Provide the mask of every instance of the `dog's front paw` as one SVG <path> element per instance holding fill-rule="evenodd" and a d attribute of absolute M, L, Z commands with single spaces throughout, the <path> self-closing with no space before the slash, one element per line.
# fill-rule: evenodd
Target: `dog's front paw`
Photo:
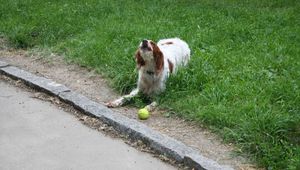
<path fill-rule="evenodd" d="M 118 99 L 114 101 L 106 103 L 104 104 L 109 108 L 113 108 L 120 107 L 123 103 L 123 98 L 119 98 L 121 99 Z"/>
<path fill-rule="evenodd" d="M 156 108 L 158 104 L 156 102 L 152 102 L 152 103 L 146 106 L 145 108 L 150 112 L 154 111 Z"/>
<path fill-rule="evenodd" d="M 115 108 L 119 106 L 117 103 L 113 102 L 109 102 L 104 104 L 109 108 Z"/>

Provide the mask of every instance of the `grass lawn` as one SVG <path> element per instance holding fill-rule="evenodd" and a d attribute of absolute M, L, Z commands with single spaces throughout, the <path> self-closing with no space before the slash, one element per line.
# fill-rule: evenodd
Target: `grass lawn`
<path fill-rule="evenodd" d="M 54 52 L 62 54 L 68 59 L 96 70 L 111 80 L 113 87 L 123 93 L 127 92 L 135 86 L 136 79 L 135 66 L 133 55 L 140 41 L 145 38 L 156 40 L 171 37 L 179 37 L 188 42 L 192 51 L 192 58 L 188 68 L 181 69 L 176 76 L 171 77 L 167 85 L 167 91 L 157 97 L 161 107 L 166 108 L 185 118 L 203 123 L 221 135 L 226 141 L 236 143 L 242 152 L 248 154 L 260 165 L 269 169 L 300 169 L 300 1 L 294 0 L 156 0 L 87 0 L 83 1 L 71 0 L 58 1 L 32 0 L 0 0 L 0 34 L 8 38 L 13 46 L 17 48 L 29 48 L 50 49 Z"/>

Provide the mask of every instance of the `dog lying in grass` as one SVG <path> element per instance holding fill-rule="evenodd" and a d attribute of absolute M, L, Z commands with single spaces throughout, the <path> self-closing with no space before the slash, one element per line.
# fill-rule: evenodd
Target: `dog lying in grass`
<path fill-rule="evenodd" d="M 150 40 L 143 40 L 140 44 L 135 54 L 135 58 L 137 66 L 138 71 L 138 75 L 137 88 L 133 90 L 130 94 L 123 96 L 113 101 L 106 104 L 107 106 L 112 108 L 117 107 L 124 105 L 126 101 L 134 97 L 139 93 L 143 93 L 144 95 L 149 96 L 160 93 L 165 90 L 166 86 L 166 81 L 170 74 L 175 74 L 179 66 L 186 66 L 190 58 L 190 50 L 188 44 L 184 41 L 178 38 L 172 38 L 170 39 L 164 39 L 160 40 L 157 44 Z M 157 104 L 156 102 L 152 102 L 152 103 L 146 106 L 147 110 L 151 111 L 155 108 Z"/>

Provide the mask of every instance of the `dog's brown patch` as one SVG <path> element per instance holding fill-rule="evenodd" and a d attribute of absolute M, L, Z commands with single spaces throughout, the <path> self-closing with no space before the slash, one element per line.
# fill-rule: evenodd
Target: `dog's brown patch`
<path fill-rule="evenodd" d="M 162 71 L 164 64 L 164 59 L 163 54 L 160 50 L 158 46 L 152 41 L 150 41 L 153 51 L 153 54 L 156 66 L 156 74 L 158 74 Z"/>
<path fill-rule="evenodd" d="M 166 42 L 161 45 L 170 45 L 174 43 L 170 41 L 171 42 Z"/>
<path fill-rule="evenodd" d="M 169 65 L 169 69 L 170 73 L 173 73 L 174 65 L 169 59 L 167 60 Z"/>
<path fill-rule="evenodd" d="M 135 54 L 135 55 L 137 66 L 138 70 L 139 69 L 146 64 L 145 63 L 145 62 L 140 53 L 138 49 L 136 53 Z"/>

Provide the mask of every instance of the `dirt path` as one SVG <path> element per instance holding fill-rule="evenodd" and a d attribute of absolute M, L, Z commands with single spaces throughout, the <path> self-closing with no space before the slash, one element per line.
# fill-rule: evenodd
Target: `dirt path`
<path fill-rule="evenodd" d="M 54 80 L 59 83 L 63 84 L 76 91 L 100 103 L 104 103 L 109 101 L 118 97 L 119 95 L 109 88 L 106 81 L 92 70 L 88 70 L 77 65 L 68 63 L 59 56 L 54 55 L 56 54 L 43 55 L 36 52 L 32 53 L 27 51 L 8 48 L 4 40 L 0 38 L 0 60 L 3 60 L 11 64 L 38 75 Z M 217 161 L 221 164 L 225 164 L 230 165 L 236 169 L 256 169 L 254 165 L 249 164 L 244 158 L 237 156 L 233 153 L 234 147 L 230 145 L 223 144 L 219 138 L 205 129 L 193 123 L 174 117 L 169 117 L 167 118 L 163 116 L 158 112 L 151 114 L 150 119 L 141 122 L 160 132 L 176 139 L 197 150 L 202 154 L 207 157 Z M 136 115 L 137 111 L 137 108 L 122 107 L 114 110 L 130 118 L 138 120 Z"/>

